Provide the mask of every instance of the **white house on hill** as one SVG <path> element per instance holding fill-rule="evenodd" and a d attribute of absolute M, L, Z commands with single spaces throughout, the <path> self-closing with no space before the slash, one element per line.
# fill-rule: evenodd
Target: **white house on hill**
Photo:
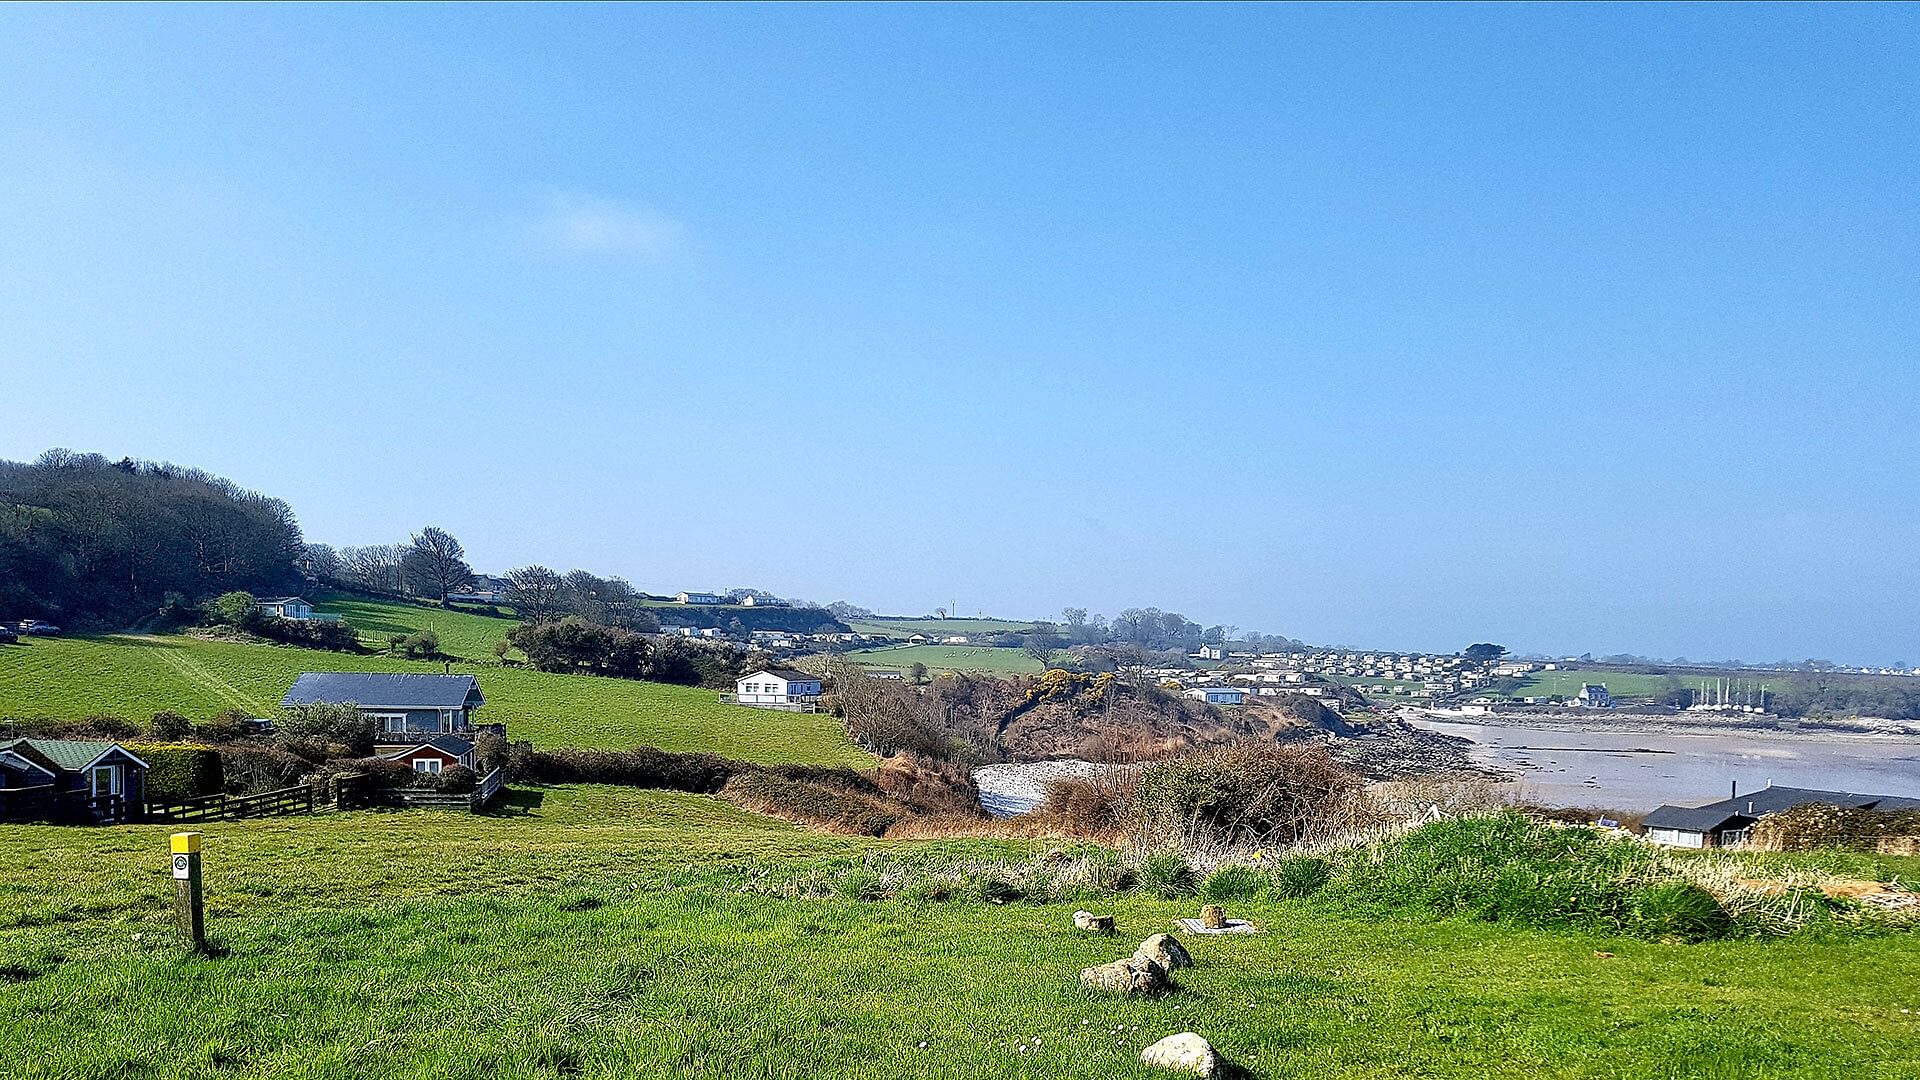
<path fill-rule="evenodd" d="M 734 703 L 754 707 L 806 711 L 814 710 L 822 691 L 821 678 L 797 670 L 782 668 L 756 670 L 736 680 L 736 689 L 731 698 Z"/>
<path fill-rule="evenodd" d="M 256 609 L 265 615 L 295 621 L 338 621 L 339 615 L 317 615 L 308 601 L 296 596 L 260 598 L 256 602 Z"/>

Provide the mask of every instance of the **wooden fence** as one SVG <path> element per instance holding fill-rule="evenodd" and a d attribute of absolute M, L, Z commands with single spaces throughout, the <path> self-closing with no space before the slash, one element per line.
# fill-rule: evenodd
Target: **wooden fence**
<path fill-rule="evenodd" d="M 279 816 L 314 812 L 317 804 L 315 789 L 309 785 L 298 785 L 288 788 L 242 796 L 219 794 L 167 803 L 148 802 L 147 817 L 151 820 L 173 822 L 193 822 Z"/>
<path fill-rule="evenodd" d="M 35 822 L 62 824 L 112 824 L 126 820 L 128 807 L 124 796 L 111 794 L 95 796 L 83 789 L 58 790 L 52 784 L 13 788 L 0 788 L 0 822 L 26 823 Z"/>
<path fill-rule="evenodd" d="M 442 792 L 429 789 L 399 788 L 391 789 L 383 793 L 386 798 L 403 807 L 460 810 L 479 813 L 498 797 L 504 786 L 503 770 L 496 768 L 487 774 L 472 792 Z"/>

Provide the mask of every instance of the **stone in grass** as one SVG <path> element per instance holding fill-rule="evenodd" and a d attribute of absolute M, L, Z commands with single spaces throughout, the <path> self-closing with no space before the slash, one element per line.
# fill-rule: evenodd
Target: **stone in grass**
<path fill-rule="evenodd" d="M 1136 950 L 1134 955 L 1136 959 L 1150 960 L 1169 972 L 1194 966 L 1193 958 L 1180 942 L 1170 934 L 1158 933 L 1147 938 Z"/>
<path fill-rule="evenodd" d="M 1115 933 L 1115 921 L 1113 915 L 1098 915 L 1085 911 L 1076 911 L 1073 915 L 1074 924 L 1078 929 L 1109 934 Z"/>
<path fill-rule="evenodd" d="M 1150 996 L 1168 989 L 1169 981 L 1166 970 L 1156 963 L 1136 957 L 1129 957 L 1118 961 L 1085 969 L 1081 972 L 1080 979 L 1084 988 L 1135 996 Z"/>
<path fill-rule="evenodd" d="M 1224 1077 L 1227 1073 L 1221 1058 L 1206 1039 L 1192 1032 L 1184 1032 L 1161 1039 L 1142 1050 L 1140 1061 L 1146 1065 L 1207 1078 Z"/>

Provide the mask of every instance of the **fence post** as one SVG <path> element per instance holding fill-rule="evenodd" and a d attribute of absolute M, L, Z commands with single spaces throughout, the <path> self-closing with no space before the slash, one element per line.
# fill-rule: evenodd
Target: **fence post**
<path fill-rule="evenodd" d="M 176 886 L 174 910 L 176 927 L 188 937 L 197 951 L 204 953 L 208 952 L 204 921 L 201 857 L 201 834 L 197 832 L 180 832 L 171 835 L 172 871 Z"/>

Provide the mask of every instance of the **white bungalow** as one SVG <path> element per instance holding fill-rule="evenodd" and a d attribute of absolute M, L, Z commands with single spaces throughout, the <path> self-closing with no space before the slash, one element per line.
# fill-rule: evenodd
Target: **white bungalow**
<path fill-rule="evenodd" d="M 1192 688 L 1185 691 L 1183 696 L 1215 705 L 1240 705 L 1244 703 L 1245 692 L 1239 688 L 1222 686 Z"/>
<path fill-rule="evenodd" d="M 794 669 L 774 668 L 759 670 L 736 679 L 736 689 L 731 701 L 735 703 L 753 707 L 810 711 L 815 707 L 822 692 L 821 678 Z"/>

